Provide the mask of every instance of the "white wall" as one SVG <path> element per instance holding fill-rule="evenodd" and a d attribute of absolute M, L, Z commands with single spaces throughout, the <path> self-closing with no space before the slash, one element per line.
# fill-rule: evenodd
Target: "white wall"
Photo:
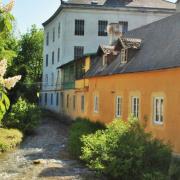
<path fill-rule="evenodd" d="M 98 20 L 106 20 L 110 23 L 115 23 L 121 21 L 128 21 L 128 29 L 131 30 L 142 26 L 166 17 L 172 14 L 168 13 L 162 13 L 149 11 L 149 12 L 140 11 L 136 11 L 129 9 L 125 11 L 116 10 L 112 11 L 108 10 L 104 11 L 100 10 L 66 9 L 65 9 L 50 23 L 45 27 L 44 32 L 45 30 L 44 52 L 43 75 L 43 82 L 45 79 L 45 75 L 48 74 L 49 86 L 43 86 L 42 90 L 43 92 L 48 91 L 48 94 L 52 93 L 56 88 L 56 86 L 51 86 L 51 73 L 54 72 L 54 79 L 56 83 L 57 77 L 57 67 L 70 61 L 74 59 L 74 46 L 84 46 L 84 53 L 93 53 L 97 51 L 99 44 L 108 44 L 109 40 L 107 36 L 104 37 L 98 36 Z M 75 19 L 84 19 L 85 23 L 85 31 L 84 36 L 74 36 L 75 26 Z M 58 38 L 58 25 L 59 21 L 61 24 L 61 32 L 59 40 Z M 49 46 L 46 46 L 46 33 L 49 32 Z M 50 105 L 50 99 L 48 99 L 48 105 L 51 109 L 55 110 L 59 108 Z M 52 51 L 55 51 L 55 56 L 54 65 L 52 65 Z M 57 62 L 58 46 L 60 49 L 60 62 Z M 50 55 L 49 56 L 49 63 L 47 68 L 46 66 L 46 54 Z M 53 28 L 55 28 L 55 42 L 53 42 Z M 47 96 L 50 97 L 50 95 Z"/>

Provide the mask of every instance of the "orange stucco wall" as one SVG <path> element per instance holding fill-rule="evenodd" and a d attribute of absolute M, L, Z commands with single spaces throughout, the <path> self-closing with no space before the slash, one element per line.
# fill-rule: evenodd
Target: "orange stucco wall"
<path fill-rule="evenodd" d="M 139 118 L 140 122 L 145 123 L 146 121 L 147 128 L 146 126 L 147 131 L 151 131 L 155 137 L 162 139 L 167 142 L 169 141 L 173 146 L 173 151 L 180 154 L 180 82 L 180 68 L 174 68 L 174 69 L 155 71 L 150 72 L 134 73 L 124 74 L 90 78 L 88 81 L 89 85 L 89 88 L 85 90 L 75 90 L 71 91 L 71 97 L 75 94 L 77 97 L 76 109 L 74 112 L 72 109 L 72 104 L 70 109 L 65 112 L 70 115 L 74 118 L 80 116 L 87 117 L 95 121 L 97 120 L 101 121 L 105 123 L 110 123 L 115 117 L 115 100 L 116 96 L 122 96 L 122 119 L 127 120 L 131 113 L 131 96 L 138 96 L 140 99 L 140 114 Z M 153 117 L 153 97 L 160 96 L 164 98 L 164 121 L 163 125 L 154 124 Z M 95 95 L 99 97 L 99 112 L 97 113 L 94 112 L 94 97 Z M 85 112 L 81 112 L 81 103 L 80 98 L 83 94 L 85 97 Z M 69 92 L 65 92 L 66 94 Z"/>
<path fill-rule="evenodd" d="M 180 154 L 180 82 L 180 68 L 176 68 L 178 69 L 173 69 L 157 71 L 140 73 L 133 73 L 129 74 L 115 75 L 103 77 L 98 77 L 89 79 L 89 91 L 86 95 L 86 99 L 88 104 L 87 115 L 90 119 L 95 120 L 99 120 L 103 122 L 108 123 L 112 121 L 115 117 L 115 97 L 119 95 L 122 97 L 122 118 L 126 120 L 131 113 L 131 102 L 130 100 L 132 96 L 138 96 L 140 99 L 140 120 L 143 124 L 146 121 L 148 131 L 152 131 L 154 136 L 156 137 L 172 143 L 174 151 Z M 154 124 L 153 117 L 153 96 L 164 96 L 164 121 L 163 125 L 158 125 Z M 95 94 L 99 96 L 99 113 L 94 113 L 94 96 Z"/>

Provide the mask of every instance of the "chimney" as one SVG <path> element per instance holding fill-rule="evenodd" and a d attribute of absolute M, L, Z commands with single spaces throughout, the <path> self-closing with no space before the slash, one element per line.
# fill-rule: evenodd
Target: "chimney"
<path fill-rule="evenodd" d="M 122 36 L 122 25 L 119 23 L 112 23 L 107 26 L 107 30 L 109 38 L 109 44 L 112 45 L 116 40 L 117 42 L 118 38 Z"/>
<path fill-rule="evenodd" d="M 179 12 L 180 12 L 180 0 L 177 0 L 176 5 L 176 11 Z"/>

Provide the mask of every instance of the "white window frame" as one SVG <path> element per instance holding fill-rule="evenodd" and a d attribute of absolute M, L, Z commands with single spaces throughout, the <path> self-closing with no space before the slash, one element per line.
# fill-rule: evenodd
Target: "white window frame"
<path fill-rule="evenodd" d="M 121 51 L 121 63 L 123 64 L 127 63 L 127 61 L 128 49 L 126 49 L 122 48 Z"/>
<path fill-rule="evenodd" d="M 117 118 L 121 118 L 122 116 L 122 97 L 120 96 L 116 96 L 115 103 L 115 117 Z"/>
<path fill-rule="evenodd" d="M 140 98 L 137 96 L 132 96 L 131 99 L 131 114 L 134 116 L 132 117 L 139 118 L 140 112 Z"/>
<path fill-rule="evenodd" d="M 154 97 L 153 100 L 153 122 L 156 124 L 162 125 L 164 122 L 164 97 L 156 96 L 158 97 Z M 163 101 L 162 105 L 161 102 L 161 101 Z M 157 102 L 158 100 L 158 104 L 156 104 Z"/>
<path fill-rule="evenodd" d="M 97 113 L 99 112 L 99 96 L 95 95 L 94 98 L 94 112 Z"/>

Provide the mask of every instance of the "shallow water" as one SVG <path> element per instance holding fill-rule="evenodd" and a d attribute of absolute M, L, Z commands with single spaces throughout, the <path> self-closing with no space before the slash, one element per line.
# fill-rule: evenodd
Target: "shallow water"
<path fill-rule="evenodd" d="M 78 162 L 70 158 L 67 152 L 67 146 L 68 127 L 55 121 L 47 120 L 42 123 L 42 124 L 37 130 L 35 135 L 27 137 L 21 146 L 12 152 L 7 153 L 0 155 L 0 180 L 25 180 L 48 179 L 52 180 L 65 179 L 95 179 L 93 172 L 91 172 L 86 168 Z M 39 164 L 35 165 L 33 160 L 38 160 Z"/>

